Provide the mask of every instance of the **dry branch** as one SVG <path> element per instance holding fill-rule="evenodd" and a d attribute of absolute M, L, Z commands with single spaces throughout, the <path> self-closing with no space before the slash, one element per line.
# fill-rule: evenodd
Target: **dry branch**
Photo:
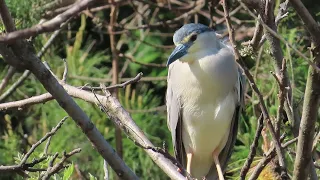
<path fill-rule="evenodd" d="M 76 148 L 78 149 L 75 149 L 68 153 L 64 152 L 63 151 L 63 156 L 60 161 L 53 166 L 49 166 L 49 167 L 45 173 L 43 174 L 41 179 L 43 180 L 47 180 L 50 179 L 51 176 L 57 173 L 62 169 L 65 167 L 63 165 L 66 160 L 70 157 L 77 153 L 80 153 L 81 149 L 80 148 Z M 53 159 L 55 159 L 54 157 Z"/>
<path fill-rule="evenodd" d="M 91 4 L 98 0 L 83 0 L 75 3 L 71 8 L 52 19 L 48 21 L 30 28 L 16 31 L 0 36 L 0 42 L 13 43 L 15 40 L 20 39 L 28 38 L 32 36 L 35 36 L 41 33 L 54 31 L 55 30 L 59 28 L 60 28 L 61 24 L 65 22 L 72 17 L 86 8 Z M 6 21 L 4 21 L 5 23 L 6 25 Z"/>

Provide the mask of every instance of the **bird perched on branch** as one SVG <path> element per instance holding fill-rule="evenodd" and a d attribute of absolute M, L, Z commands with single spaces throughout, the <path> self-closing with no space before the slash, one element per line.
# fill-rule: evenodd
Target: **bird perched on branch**
<path fill-rule="evenodd" d="M 167 95 L 166 98 L 168 117 L 168 126 L 171 131 L 175 154 L 178 161 L 186 167 L 187 171 L 193 178 L 220 179 L 224 179 L 223 174 L 225 169 L 236 139 L 238 122 L 244 95 L 244 78 L 236 62 L 232 48 L 221 42 L 214 31 L 210 28 L 201 24 L 186 24 L 174 33 L 173 40 L 176 47 L 169 57 L 166 65 L 169 66 Z"/>

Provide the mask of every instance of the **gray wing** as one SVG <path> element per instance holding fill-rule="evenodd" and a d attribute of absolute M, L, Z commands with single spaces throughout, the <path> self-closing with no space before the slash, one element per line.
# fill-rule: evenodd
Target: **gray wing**
<path fill-rule="evenodd" d="M 182 139 L 182 106 L 179 99 L 175 93 L 172 88 L 172 82 L 170 82 L 170 78 L 174 64 L 173 64 L 169 66 L 168 80 L 168 84 L 166 96 L 167 114 L 167 124 L 169 129 L 171 133 L 174 152 L 176 158 L 179 162 L 181 164 L 185 167 L 186 163 L 186 155 Z"/>
<path fill-rule="evenodd" d="M 229 136 L 226 144 L 222 151 L 220 152 L 219 156 L 219 160 L 223 171 L 225 171 L 227 164 L 228 161 L 231 156 L 236 139 L 238 130 L 238 123 L 244 102 L 245 86 L 245 78 L 243 74 L 241 69 L 239 67 L 238 72 L 238 81 L 235 87 L 235 91 L 237 92 L 238 98 L 238 103 L 235 110 L 230 128 Z M 218 179 L 216 168 L 214 162 L 206 178 L 211 180 L 214 179 Z"/>

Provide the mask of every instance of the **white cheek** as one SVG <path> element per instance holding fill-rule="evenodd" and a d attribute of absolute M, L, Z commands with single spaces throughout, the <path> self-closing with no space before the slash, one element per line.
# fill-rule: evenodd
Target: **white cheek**
<path fill-rule="evenodd" d="M 200 50 L 200 46 L 198 40 L 196 40 L 190 48 L 189 47 L 188 53 L 191 53 L 189 54 L 197 52 Z"/>

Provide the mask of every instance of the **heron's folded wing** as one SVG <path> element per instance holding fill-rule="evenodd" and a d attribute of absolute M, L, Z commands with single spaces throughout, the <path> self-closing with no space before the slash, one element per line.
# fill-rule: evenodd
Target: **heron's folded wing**
<path fill-rule="evenodd" d="M 168 79 L 168 85 L 166 97 L 167 113 L 167 124 L 172 136 L 172 141 L 174 149 L 175 156 L 179 162 L 183 165 L 187 164 L 186 163 L 186 157 L 183 143 L 182 138 L 182 107 L 180 103 L 179 98 L 175 93 L 172 88 L 172 83 L 174 82 L 170 82 L 170 77 L 172 74 L 172 69 L 174 65 L 173 63 L 169 68 Z"/>
<path fill-rule="evenodd" d="M 238 130 L 238 123 L 244 102 L 245 86 L 245 77 L 244 77 L 241 69 L 239 67 L 238 74 L 238 80 L 235 86 L 235 90 L 237 94 L 238 99 L 238 103 L 235 110 L 230 128 L 229 136 L 225 146 L 219 155 L 219 160 L 223 171 L 225 171 L 227 164 L 228 161 L 231 156 L 236 139 Z M 218 177 L 215 164 L 213 163 L 209 172 L 206 178 L 209 180 L 217 179 Z"/>

